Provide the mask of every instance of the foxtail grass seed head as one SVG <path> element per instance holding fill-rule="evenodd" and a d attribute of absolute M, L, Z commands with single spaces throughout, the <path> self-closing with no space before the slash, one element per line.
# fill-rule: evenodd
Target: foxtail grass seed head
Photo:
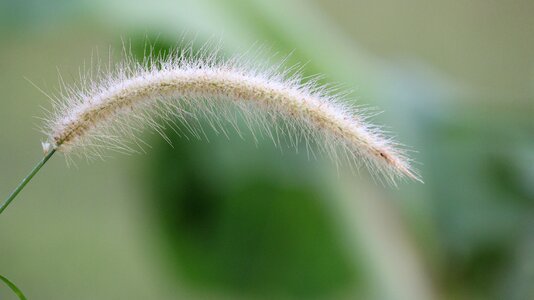
<path fill-rule="evenodd" d="M 296 147 L 303 142 L 309 150 L 318 149 L 330 155 L 337 164 L 346 159 L 353 165 L 365 164 L 372 174 L 394 183 L 397 178 L 407 177 L 420 181 L 404 151 L 397 143 L 386 137 L 378 127 L 367 123 L 365 111 L 342 103 L 342 96 L 317 83 L 317 78 L 304 81 L 301 75 L 280 66 L 272 67 L 259 66 L 241 56 L 223 60 L 214 48 L 206 47 L 197 52 L 188 47 L 176 50 L 162 58 L 147 57 L 143 62 L 136 62 L 131 54 L 125 56 L 122 63 L 93 72 L 81 72 L 81 81 L 77 88 L 63 86 L 61 94 L 54 102 L 55 109 L 47 120 L 44 132 L 50 137 L 42 145 L 45 152 L 55 149 L 66 154 L 75 153 L 89 157 L 104 156 L 104 150 L 110 149 L 122 152 L 144 151 L 146 144 L 139 137 L 139 132 L 148 126 L 168 140 L 163 130 L 169 126 L 179 134 L 200 138 L 206 135 L 198 120 L 205 119 L 217 133 L 227 134 L 228 127 L 233 127 L 240 135 L 243 127 L 237 124 L 244 121 L 253 134 L 258 133 L 269 137 L 278 145 L 283 137 Z"/>

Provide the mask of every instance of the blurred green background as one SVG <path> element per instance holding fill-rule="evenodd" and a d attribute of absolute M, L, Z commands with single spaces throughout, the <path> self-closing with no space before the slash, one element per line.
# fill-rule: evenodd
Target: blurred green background
<path fill-rule="evenodd" d="M 42 155 L 39 143 L 45 137 L 35 129 L 50 101 L 24 78 L 53 95 L 58 86 L 57 68 L 68 83 L 75 83 L 79 67 L 97 51 L 105 58 L 110 47 L 120 54 L 121 38 L 130 43 L 139 59 L 147 37 L 164 49 L 179 42 L 184 33 L 202 41 L 215 37 L 222 41 L 225 55 L 242 51 L 257 42 L 282 55 L 294 51 L 287 65 L 305 62 L 304 74 L 325 74 L 324 83 L 339 83 L 355 92 L 350 96 L 356 103 L 376 106 L 385 111 L 373 121 L 387 126 L 402 143 L 411 146 L 426 184 L 402 183 L 396 188 L 375 184 L 363 169 L 359 174 L 335 170 L 328 161 L 312 160 L 289 149 L 276 149 L 268 139 L 256 146 L 252 139 L 226 138 L 210 133 L 210 142 L 173 137 L 174 149 L 150 132 L 146 136 L 153 148 L 145 155 L 114 155 L 109 159 L 68 168 L 61 156 L 55 157 L 0 218 L 0 273 L 15 282 L 31 299 L 534 299 L 534 37 L 534 1 L 456 1 L 230 0 L 217 1 L 37 0 L 0 0 L 0 193 L 3 199 Z M 0 299 L 16 299 L 5 285 L 0 285 Z"/>

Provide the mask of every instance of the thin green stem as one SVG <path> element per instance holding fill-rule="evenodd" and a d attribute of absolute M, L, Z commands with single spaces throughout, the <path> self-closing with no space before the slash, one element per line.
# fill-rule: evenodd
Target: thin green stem
<path fill-rule="evenodd" d="M 38 172 L 42 167 L 52 156 L 55 152 L 57 150 L 53 149 L 48 153 L 46 155 L 20 183 L 16 188 L 2 204 L 0 207 L 0 215 L 13 200 L 22 190 L 27 184 Z"/>
<path fill-rule="evenodd" d="M 1 280 L 17 295 L 20 300 L 27 300 L 27 299 L 19 288 L 13 283 L 6 278 L 4 276 L 0 275 L 0 280 Z"/>

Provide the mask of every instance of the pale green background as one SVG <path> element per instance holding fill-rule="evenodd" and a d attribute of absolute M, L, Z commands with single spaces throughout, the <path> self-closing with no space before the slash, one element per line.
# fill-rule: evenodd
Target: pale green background
<path fill-rule="evenodd" d="M 37 131 L 43 107 L 50 108 L 49 100 L 24 78 L 28 78 L 48 94 L 57 91 L 57 67 L 68 82 L 74 82 L 79 68 L 97 51 L 106 58 L 109 47 L 120 53 L 121 39 L 139 44 L 147 36 L 172 46 L 182 35 L 196 36 L 199 41 L 215 37 L 223 42 L 223 53 L 239 52 L 257 42 L 282 55 L 295 51 L 288 64 L 304 61 L 306 74 L 325 73 L 325 82 L 341 83 L 359 104 L 377 106 L 385 112 L 374 119 L 395 133 L 398 140 L 411 147 L 426 184 L 402 182 L 397 189 L 373 183 L 362 168 L 360 174 L 336 173 L 330 164 L 287 153 L 282 155 L 266 140 L 256 149 L 252 142 L 235 139 L 189 145 L 182 139 L 175 151 L 152 134 L 147 135 L 155 149 L 144 155 L 125 156 L 112 153 L 112 158 L 68 168 L 60 154 L 52 160 L 0 218 L 0 273 L 14 282 L 32 299 L 246 299 L 250 298 L 413 299 L 534 299 L 534 70 L 534 3 L 530 1 L 338 1 L 233 1 L 128 1 L 124 0 L 68 1 L 0 1 L 0 196 L 8 193 L 42 155 L 39 143 L 46 137 Z M 250 177 L 258 184 L 269 183 L 260 192 L 267 198 L 293 188 L 315 194 L 273 199 L 273 207 L 251 197 L 240 213 L 240 197 L 229 196 L 223 207 L 232 207 L 229 224 L 250 224 L 214 234 L 230 252 L 221 254 L 218 247 L 204 247 L 198 255 L 188 250 L 189 242 L 179 242 L 182 232 L 166 226 L 158 206 L 158 176 L 161 159 L 180 151 L 194 155 L 177 172 L 189 179 L 198 169 L 200 182 L 228 178 L 227 185 L 238 191 Z M 0 299 L 15 299 L 5 286 L 0 284 Z M 204 265 L 224 269 L 212 280 Z M 318 230 L 330 245 L 319 244 L 312 233 Z M 254 228 L 254 220 L 268 220 L 272 226 Z M 300 267 L 293 260 L 301 256 L 313 258 Z M 259 240 L 244 240 L 266 230 Z M 216 188 L 207 188 L 216 195 L 224 193 Z M 268 248 L 264 258 L 255 255 Z M 236 272 L 242 276 L 223 280 Z M 326 220 L 315 227 L 313 220 Z M 291 259 L 284 270 L 283 259 Z M 191 271 L 183 270 L 184 260 Z M 173 157 L 181 167 L 180 157 Z"/>

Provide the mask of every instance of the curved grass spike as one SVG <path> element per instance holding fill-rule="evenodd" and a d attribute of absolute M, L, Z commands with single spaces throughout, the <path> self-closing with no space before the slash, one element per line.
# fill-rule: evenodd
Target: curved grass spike
<path fill-rule="evenodd" d="M 325 152 L 338 164 L 344 158 L 352 165 L 365 164 L 375 178 L 384 179 L 394 184 L 397 178 L 408 178 L 421 181 L 401 147 L 391 139 L 386 137 L 378 127 L 368 123 L 365 111 L 343 104 L 341 95 L 318 83 L 318 77 L 306 80 L 297 72 L 280 66 L 266 67 L 240 56 L 223 60 L 215 47 L 206 46 L 196 53 L 191 46 L 172 51 L 166 57 L 149 55 L 143 62 L 136 62 L 131 54 L 126 54 L 123 62 L 112 67 L 92 69 L 80 76 L 79 87 L 68 87 L 63 83 L 62 92 L 54 101 L 54 111 L 47 119 L 44 131 L 49 137 L 43 148 L 47 155 L 12 194 L 0 209 L 0 214 L 56 150 L 65 154 L 75 153 L 91 158 L 104 156 L 104 150 L 110 149 L 120 152 L 136 152 L 146 144 L 137 135 L 143 128 L 148 127 L 159 133 L 168 141 L 163 131 L 166 126 L 171 127 L 179 134 L 184 133 L 201 139 L 204 133 L 198 119 L 206 119 L 216 132 L 227 134 L 228 123 L 241 134 L 238 121 L 242 119 L 255 136 L 257 132 L 270 137 L 278 146 L 284 138 L 295 147 L 302 141 L 312 152 L 314 147 Z"/>

